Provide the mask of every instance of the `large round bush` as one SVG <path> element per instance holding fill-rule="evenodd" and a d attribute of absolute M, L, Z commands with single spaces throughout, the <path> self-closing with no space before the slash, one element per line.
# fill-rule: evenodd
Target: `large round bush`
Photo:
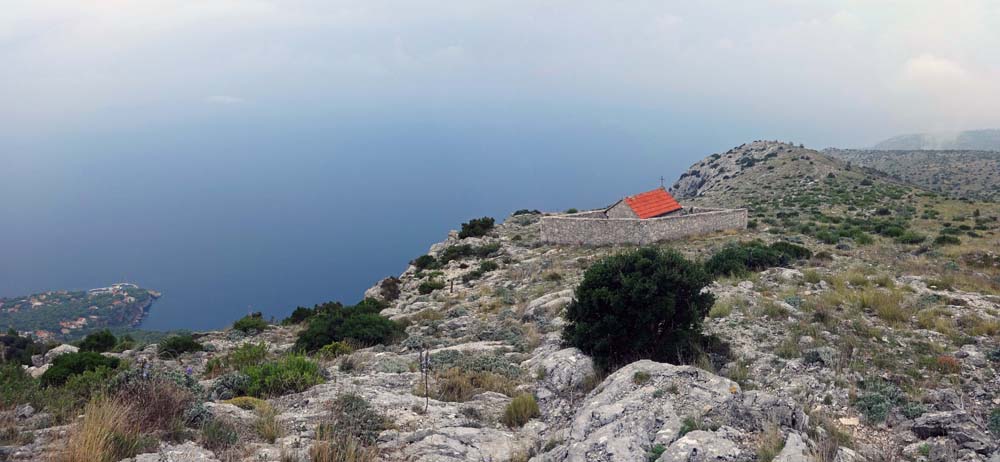
<path fill-rule="evenodd" d="M 701 322 L 714 302 L 713 296 L 703 289 L 711 282 L 711 278 L 699 263 L 689 261 L 675 251 L 663 251 L 653 248 L 642 249 L 605 258 L 588 269 L 581 284 L 576 289 L 574 302 L 567 308 L 567 323 L 563 332 L 564 341 L 590 355 L 601 366 L 612 367 L 640 359 L 651 359 L 667 362 L 678 362 L 689 355 L 692 342 L 699 337 Z"/>

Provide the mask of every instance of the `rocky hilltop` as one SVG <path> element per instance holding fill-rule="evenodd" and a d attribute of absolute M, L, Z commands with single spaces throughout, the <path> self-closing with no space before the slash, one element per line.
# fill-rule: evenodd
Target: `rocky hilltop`
<path fill-rule="evenodd" d="M 599 371 L 590 357 L 560 341 L 566 311 L 586 270 L 602 259 L 629 248 L 554 246 L 539 242 L 539 212 L 522 210 L 480 236 L 463 238 L 454 231 L 399 275 L 380 281 L 366 293 L 378 312 L 405 327 L 398 341 L 361 349 L 333 343 L 307 358 L 285 360 L 308 327 L 298 324 L 246 327 L 255 321 L 241 320 L 230 330 L 195 334 L 199 348 L 171 350 L 156 344 L 103 355 L 127 363 L 147 375 L 172 374 L 196 392 L 200 419 L 137 452 L 134 461 L 185 460 L 295 461 L 318 460 L 455 461 L 910 461 L 995 461 L 1000 427 L 1000 381 L 995 371 L 1000 357 L 1000 256 L 996 255 L 999 206 L 991 202 L 954 201 L 796 145 L 756 141 L 710 157 L 691 167 L 672 188 L 682 202 L 750 206 L 752 223 L 746 234 L 721 233 L 662 243 L 692 260 L 703 260 L 736 241 L 795 242 L 810 249 L 812 257 L 740 276 L 719 277 L 707 289 L 717 297 L 703 327 L 725 345 L 682 366 L 641 360 L 615 370 Z M 61 420 L 42 400 L 25 400 L 6 415 L 0 459 L 34 460 L 41 455 L 59 456 L 83 425 L 74 412 Z M 300 361 L 299 369 L 318 368 L 292 391 L 256 393 L 264 399 L 236 398 L 247 390 L 241 383 L 280 361 Z M 352 428 L 365 448 L 328 445 L 341 428 Z M 33 374 L 75 347 L 66 345 L 34 358 Z M 219 442 L 220 423 L 233 430 Z M 314 311 L 341 312 L 333 304 Z"/>

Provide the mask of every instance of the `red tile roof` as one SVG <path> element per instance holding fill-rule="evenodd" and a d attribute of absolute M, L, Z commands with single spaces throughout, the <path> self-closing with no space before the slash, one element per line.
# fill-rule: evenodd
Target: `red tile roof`
<path fill-rule="evenodd" d="M 654 190 L 627 197 L 624 200 L 636 214 L 641 219 L 652 218 L 682 209 L 682 207 L 664 188 L 659 188 Z"/>

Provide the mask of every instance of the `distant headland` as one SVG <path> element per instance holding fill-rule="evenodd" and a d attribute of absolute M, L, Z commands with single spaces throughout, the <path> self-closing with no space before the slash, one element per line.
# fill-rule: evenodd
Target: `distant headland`
<path fill-rule="evenodd" d="M 95 330 L 134 327 L 140 324 L 154 301 L 162 295 L 158 291 L 143 288 L 131 283 L 117 283 L 109 286 L 82 291 L 58 290 L 11 298 L 0 298 L 0 327 L 16 330 L 23 335 L 30 335 L 42 340 L 65 340 L 80 337 Z"/>

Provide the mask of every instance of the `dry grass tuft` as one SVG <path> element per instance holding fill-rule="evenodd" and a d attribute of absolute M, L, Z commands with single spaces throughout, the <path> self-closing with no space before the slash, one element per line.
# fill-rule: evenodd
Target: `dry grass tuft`
<path fill-rule="evenodd" d="M 761 438 L 757 450 L 757 460 L 764 462 L 771 462 L 780 453 L 784 446 L 785 441 L 779 428 L 773 424 L 767 424 L 761 434 Z"/>
<path fill-rule="evenodd" d="M 469 372 L 456 368 L 451 368 L 435 375 L 430 387 L 430 397 L 439 401 L 458 402 L 463 402 L 484 391 L 494 391 L 510 396 L 514 394 L 518 383 L 514 380 L 502 375 L 488 372 Z M 413 393 L 418 396 L 425 396 L 424 383 L 419 383 Z"/>
<path fill-rule="evenodd" d="M 71 435 L 63 453 L 56 457 L 57 462 L 113 462 L 133 456 L 149 445 L 139 434 L 139 427 L 131 422 L 134 409 L 121 401 L 105 398 L 97 398 L 88 403 L 84 410 L 85 417 Z"/>
<path fill-rule="evenodd" d="M 309 459 L 313 462 L 376 462 L 379 458 L 379 452 L 377 447 L 367 446 L 363 445 L 357 438 L 343 436 L 330 441 L 318 441 L 313 444 L 309 451 Z"/>

